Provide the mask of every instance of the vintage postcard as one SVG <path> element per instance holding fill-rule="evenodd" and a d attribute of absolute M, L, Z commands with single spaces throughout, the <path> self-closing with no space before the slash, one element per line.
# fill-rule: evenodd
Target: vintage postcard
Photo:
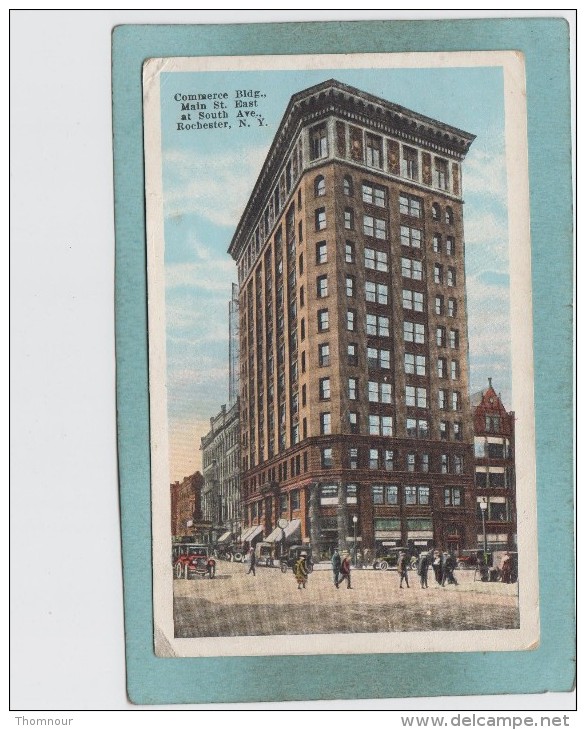
<path fill-rule="evenodd" d="M 514 51 L 494 52 L 156 58 L 144 62 L 143 75 L 148 268 L 149 376 L 151 431 L 154 644 L 157 655 L 178 657 L 532 650 L 539 645 L 531 268 L 524 57 Z"/>

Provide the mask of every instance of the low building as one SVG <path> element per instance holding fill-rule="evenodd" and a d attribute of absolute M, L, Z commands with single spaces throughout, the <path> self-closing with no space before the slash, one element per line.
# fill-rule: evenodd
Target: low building
<path fill-rule="evenodd" d="M 506 410 L 501 399 L 492 386 L 492 381 L 490 377 L 488 389 L 472 397 L 475 452 L 475 479 L 477 510 L 477 547 L 482 550 L 485 546 L 490 550 L 517 550 L 517 525 L 515 487 L 515 414 Z"/>
<path fill-rule="evenodd" d="M 201 509 L 201 495 L 204 479 L 201 472 L 197 471 L 193 474 L 186 477 L 181 481 L 176 481 L 170 485 L 171 507 L 171 533 L 174 539 L 189 537 L 197 538 L 197 527 L 202 518 Z"/>

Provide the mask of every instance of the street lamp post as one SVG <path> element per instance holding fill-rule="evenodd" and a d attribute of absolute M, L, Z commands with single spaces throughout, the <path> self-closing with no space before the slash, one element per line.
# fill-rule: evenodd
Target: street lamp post
<path fill-rule="evenodd" d="M 356 567 L 356 559 L 357 537 L 357 526 L 358 518 L 355 514 L 352 519 L 353 523 L 353 563 Z"/>
<path fill-rule="evenodd" d="M 483 562 L 485 566 L 487 563 L 487 542 L 486 527 L 485 516 L 487 509 L 487 501 L 485 497 L 482 497 L 479 504 L 481 512 L 482 521 L 483 537 L 483 549 L 484 553 L 483 556 Z"/>

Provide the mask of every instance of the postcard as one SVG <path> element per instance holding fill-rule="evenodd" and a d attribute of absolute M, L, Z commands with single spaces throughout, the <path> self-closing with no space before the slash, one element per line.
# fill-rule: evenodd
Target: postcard
<path fill-rule="evenodd" d="M 528 172 L 524 57 L 512 52 L 496 52 L 152 58 L 143 67 L 146 190 L 155 652 L 178 657 L 529 650 L 539 646 L 539 627 Z"/>

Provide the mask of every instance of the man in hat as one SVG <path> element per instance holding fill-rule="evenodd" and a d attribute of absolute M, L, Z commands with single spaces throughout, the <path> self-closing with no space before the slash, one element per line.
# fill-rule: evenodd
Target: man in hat
<path fill-rule="evenodd" d="M 333 553 L 331 560 L 332 569 L 333 575 L 333 581 L 336 588 L 340 587 L 339 586 L 339 578 L 342 560 L 339 553 L 338 549 L 336 548 Z"/>
<path fill-rule="evenodd" d="M 249 550 L 248 561 L 249 559 L 249 568 L 247 572 L 247 574 L 248 574 L 252 573 L 254 577 L 255 575 L 256 557 L 255 552 L 253 547 L 252 546 Z"/>
<path fill-rule="evenodd" d="M 338 587 L 345 579 L 347 582 L 347 588 L 350 589 L 352 588 L 351 583 L 351 565 L 350 554 L 347 552 L 345 552 L 341 563 L 340 570 L 340 577 L 337 584 Z"/>
<path fill-rule="evenodd" d="M 408 573 L 408 562 L 406 554 L 403 550 L 399 553 L 399 557 L 397 567 L 400 578 L 400 588 L 403 589 L 403 581 L 405 581 L 407 589 L 409 588 Z"/>

